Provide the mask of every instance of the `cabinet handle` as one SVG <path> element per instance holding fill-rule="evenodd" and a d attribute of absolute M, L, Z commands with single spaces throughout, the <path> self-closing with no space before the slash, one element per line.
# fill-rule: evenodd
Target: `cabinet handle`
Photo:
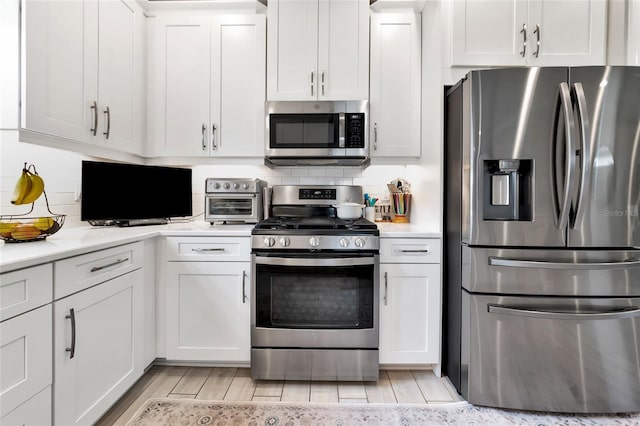
<path fill-rule="evenodd" d="M 217 146 L 215 136 L 217 128 L 218 127 L 214 124 L 216 123 L 212 123 L 212 148 L 214 151 L 217 150 Z"/>
<path fill-rule="evenodd" d="M 383 297 L 385 307 L 387 304 L 387 298 L 388 280 L 388 274 L 386 271 L 384 274 L 384 297 Z"/>
<path fill-rule="evenodd" d="M 314 95 L 314 71 L 315 70 L 311 69 L 310 78 L 311 94 L 312 98 Z"/>
<path fill-rule="evenodd" d="M 103 134 L 108 141 L 110 134 L 110 110 L 109 106 L 106 106 L 106 109 L 104 110 L 104 114 L 106 114 L 106 121 L 107 123 L 106 130 Z"/>
<path fill-rule="evenodd" d="M 201 130 L 202 136 L 202 150 L 205 151 L 206 151 L 207 147 L 205 140 L 206 125 L 203 122 L 202 124 Z"/>
<path fill-rule="evenodd" d="M 221 252 L 225 251 L 225 248 L 192 248 L 191 250 L 195 252 Z"/>
<path fill-rule="evenodd" d="M 120 264 L 129 260 L 129 258 L 125 258 L 123 259 L 119 259 L 111 263 L 105 265 L 92 267 L 90 271 L 91 272 L 96 272 L 106 268 Z"/>
<path fill-rule="evenodd" d="M 93 128 L 90 129 L 94 137 L 95 136 L 97 135 L 98 111 L 97 108 L 97 103 L 94 99 L 92 106 L 91 104 L 91 108 L 93 111 Z"/>
<path fill-rule="evenodd" d="M 377 150 L 378 131 L 377 127 L 377 123 L 378 122 L 374 123 L 374 150 Z"/>
<path fill-rule="evenodd" d="M 539 57 L 540 45 L 540 28 L 538 24 L 536 24 L 536 29 L 534 30 L 534 34 L 536 34 L 536 50 L 533 54 L 533 56 L 538 57 Z"/>
<path fill-rule="evenodd" d="M 247 275 L 246 271 L 243 270 L 242 279 L 242 302 L 243 304 L 246 303 L 247 296 L 246 293 L 246 279 Z"/>
<path fill-rule="evenodd" d="M 426 249 L 400 249 L 399 251 L 402 253 L 429 253 L 429 249 L 428 248 Z"/>
<path fill-rule="evenodd" d="M 65 351 L 70 353 L 70 359 L 73 359 L 75 355 L 76 341 L 76 331 L 75 312 L 73 308 L 70 308 L 69 313 L 70 314 L 65 316 L 65 319 L 70 319 L 71 321 L 71 330 L 72 334 L 71 339 L 71 347 L 66 347 Z"/>
<path fill-rule="evenodd" d="M 526 24 L 523 24 L 522 28 L 520 32 L 522 35 L 523 33 L 523 49 L 520 53 L 521 57 L 525 57 L 527 44 L 527 29 Z"/>
<path fill-rule="evenodd" d="M 325 94 L 325 73 L 326 72 L 322 71 L 321 76 L 321 83 L 322 96 L 326 95 Z"/>

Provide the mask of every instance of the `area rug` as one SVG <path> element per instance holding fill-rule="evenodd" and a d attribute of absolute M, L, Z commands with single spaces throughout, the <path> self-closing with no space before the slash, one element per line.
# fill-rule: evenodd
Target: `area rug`
<path fill-rule="evenodd" d="M 129 421 L 128 426 L 157 426 L 161 425 L 182 426 L 210 425 L 221 426 L 247 425 L 252 426 L 303 426 L 391 425 L 533 425 L 537 426 L 610 425 L 640 425 L 640 414 L 600 415 L 583 416 L 579 415 L 564 416 L 476 407 L 464 402 L 424 405 L 390 404 L 339 404 L 264 402 L 231 402 L 154 398 L 148 400 Z"/>

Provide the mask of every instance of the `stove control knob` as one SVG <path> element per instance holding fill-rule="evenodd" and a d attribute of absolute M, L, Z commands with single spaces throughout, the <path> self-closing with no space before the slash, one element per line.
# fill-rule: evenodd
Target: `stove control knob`
<path fill-rule="evenodd" d="M 289 237 L 281 237 L 279 240 L 280 245 L 284 247 L 288 247 L 289 246 L 291 242 Z"/>
<path fill-rule="evenodd" d="M 223 186 L 224 186 L 224 189 L 228 189 L 230 188 L 230 184 L 231 183 L 225 182 Z"/>
<path fill-rule="evenodd" d="M 357 248 L 363 248 L 366 244 L 366 240 L 362 238 L 356 238 L 354 242 Z"/>
<path fill-rule="evenodd" d="M 347 238 L 343 237 L 339 239 L 339 243 L 340 247 L 344 248 L 348 247 L 350 242 Z"/>
<path fill-rule="evenodd" d="M 309 243 L 311 247 L 317 247 L 320 245 L 320 241 L 318 237 L 312 237 L 309 239 Z"/>
<path fill-rule="evenodd" d="M 275 244 L 275 239 L 272 237 L 265 237 L 263 241 L 265 246 L 268 247 L 273 247 Z"/>
<path fill-rule="evenodd" d="M 219 189 L 220 187 L 220 183 L 216 182 L 215 182 L 213 186 L 215 190 L 216 189 Z"/>
<path fill-rule="evenodd" d="M 244 183 L 242 186 L 244 190 L 247 190 L 249 188 L 249 184 L 248 183 Z"/>
<path fill-rule="evenodd" d="M 233 186 L 233 188 L 237 190 L 238 188 L 239 190 L 240 185 L 238 183 L 234 183 Z"/>

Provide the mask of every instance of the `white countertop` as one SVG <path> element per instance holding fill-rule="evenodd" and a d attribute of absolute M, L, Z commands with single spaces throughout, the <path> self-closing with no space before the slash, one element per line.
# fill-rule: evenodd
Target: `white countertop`
<path fill-rule="evenodd" d="M 31 242 L 13 243 L 0 242 L 0 273 L 35 265 L 110 247 L 160 236 L 250 236 L 253 225 L 211 225 L 207 222 L 201 221 L 194 221 L 186 223 L 173 223 L 165 225 L 140 226 L 136 227 L 86 227 L 64 228 L 45 240 Z"/>
<path fill-rule="evenodd" d="M 55 234 L 42 241 L 15 243 L 0 242 L 0 272 L 6 272 L 106 248 L 159 236 L 250 236 L 253 225 L 211 225 L 207 222 L 201 221 L 195 221 L 186 223 L 173 223 L 165 225 L 140 226 L 136 227 L 87 227 L 64 228 Z M 377 223 L 382 238 L 441 238 L 441 233 L 427 227 L 411 224 Z"/>

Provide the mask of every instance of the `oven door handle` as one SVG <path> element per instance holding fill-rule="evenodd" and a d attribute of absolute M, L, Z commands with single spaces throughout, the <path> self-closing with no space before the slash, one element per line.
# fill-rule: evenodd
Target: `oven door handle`
<path fill-rule="evenodd" d="M 261 257 L 255 256 L 255 264 L 285 266 L 308 266 L 312 267 L 319 266 L 330 266 L 328 267 L 344 266 L 375 265 L 375 260 L 373 257 L 369 258 L 329 258 L 325 259 L 309 258 L 291 258 L 269 257 Z"/>

